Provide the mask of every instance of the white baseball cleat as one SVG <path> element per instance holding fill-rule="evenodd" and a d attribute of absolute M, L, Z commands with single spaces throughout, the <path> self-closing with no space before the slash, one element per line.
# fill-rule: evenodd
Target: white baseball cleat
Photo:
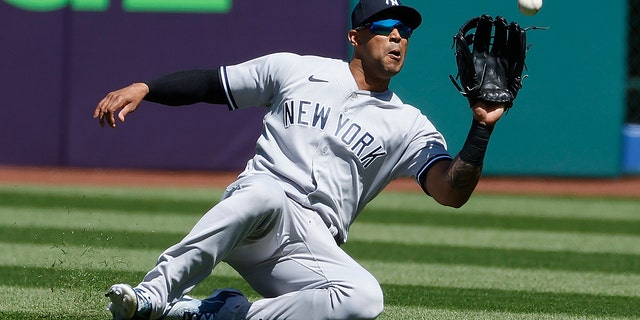
<path fill-rule="evenodd" d="M 105 295 L 111 301 L 108 307 L 108 309 L 112 314 L 114 320 L 147 319 L 149 314 L 151 305 L 148 300 L 140 294 L 140 292 L 126 284 L 114 284 Z"/>
<path fill-rule="evenodd" d="M 208 299 L 200 300 L 186 296 L 172 306 L 167 315 L 162 319 L 169 320 L 213 320 L 220 316 L 225 319 L 244 319 L 249 308 L 250 304 L 246 298 L 239 290 L 231 288 L 215 290 Z"/>
<path fill-rule="evenodd" d="M 167 314 L 164 318 L 166 320 L 178 320 L 191 319 L 184 316 L 190 314 L 199 312 L 199 308 L 202 306 L 202 301 L 198 299 L 191 297 L 187 295 L 182 298 L 177 302 L 173 305 Z"/>

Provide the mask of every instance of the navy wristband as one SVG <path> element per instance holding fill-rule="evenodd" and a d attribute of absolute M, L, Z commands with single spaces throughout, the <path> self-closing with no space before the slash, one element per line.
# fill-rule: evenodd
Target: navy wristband
<path fill-rule="evenodd" d="M 465 142 L 459 153 L 459 158 L 468 164 L 478 165 L 482 164 L 484 159 L 490 136 L 493 130 L 493 127 L 488 126 L 477 121 L 473 120 L 472 124 Z"/>

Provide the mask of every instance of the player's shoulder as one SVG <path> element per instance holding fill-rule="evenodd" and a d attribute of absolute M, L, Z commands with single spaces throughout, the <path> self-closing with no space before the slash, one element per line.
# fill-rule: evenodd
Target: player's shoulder
<path fill-rule="evenodd" d="M 411 104 L 403 102 L 398 96 L 394 94 L 394 100 L 399 111 L 404 114 L 406 120 L 408 118 L 414 119 L 414 122 L 420 126 L 425 123 L 430 123 L 430 121 L 426 114 L 419 108 Z"/>
<path fill-rule="evenodd" d="M 405 102 L 393 91 L 389 89 L 390 95 L 389 102 L 396 106 L 397 108 L 403 112 L 415 115 L 415 116 L 422 115 L 423 115 L 421 110 L 413 105 Z"/>
<path fill-rule="evenodd" d="M 314 55 L 306 55 L 290 52 L 275 52 L 265 56 L 268 60 L 278 64 L 299 64 L 318 65 L 335 64 L 337 65 L 346 63 L 344 61 L 339 59 L 333 58 Z"/>

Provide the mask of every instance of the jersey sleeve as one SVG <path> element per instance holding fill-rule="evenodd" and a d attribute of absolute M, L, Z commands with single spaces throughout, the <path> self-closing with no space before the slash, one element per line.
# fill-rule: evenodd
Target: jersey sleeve
<path fill-rule="evenodd" d="M 230 66 L 221 66 L 219 70 L 220 78 L 227 100 L 227 104 L 231 110 L 247 107 L 256 106 L 270 106 L 273 98 L 279 90 L 280 79 L 285 79 L 286 75 L 291 71 L 298 55 L 290 53 L 274 53 L 239 64 Z"/>
<path fill-rule="evenodd" d="M 414 125 L 414 135 L 410 140 L 406 151 L 401 162 L 406 164 L 404 167 L 406 171 L 402 172 L 402 176 L 412 176 L 420 186 L 420 178 L 425 174 L 432 165 L 439 161 L 446 159 L 453 159 L 448 151 L 446 142 L 443 136 L 424 115 L 420 115 Z"/>

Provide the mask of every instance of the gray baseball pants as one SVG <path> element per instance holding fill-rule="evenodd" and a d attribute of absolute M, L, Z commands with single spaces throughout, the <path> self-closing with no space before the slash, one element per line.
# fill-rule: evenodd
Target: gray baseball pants
<path fill-rule="evenodd" d="M 264 298 L 253 302 L 245 318 L 252 320 L 283 319 L 375 319 L 383 310 L 383 293 L 377 280 L 338 246 L 321 218 L 313 211 L 289 199 L 276 181 L 267 175 L 255 175 L 241 178 L 229 186 L 221 201 L 204 215 L 185 238 L 162 253 L 157 264 L 137 287 L 145 291 L 151 297 L 152 307 L 151 320 L 162 316 L 168 308 L 207 277 L 219 262 L 226 261 Z"/>

